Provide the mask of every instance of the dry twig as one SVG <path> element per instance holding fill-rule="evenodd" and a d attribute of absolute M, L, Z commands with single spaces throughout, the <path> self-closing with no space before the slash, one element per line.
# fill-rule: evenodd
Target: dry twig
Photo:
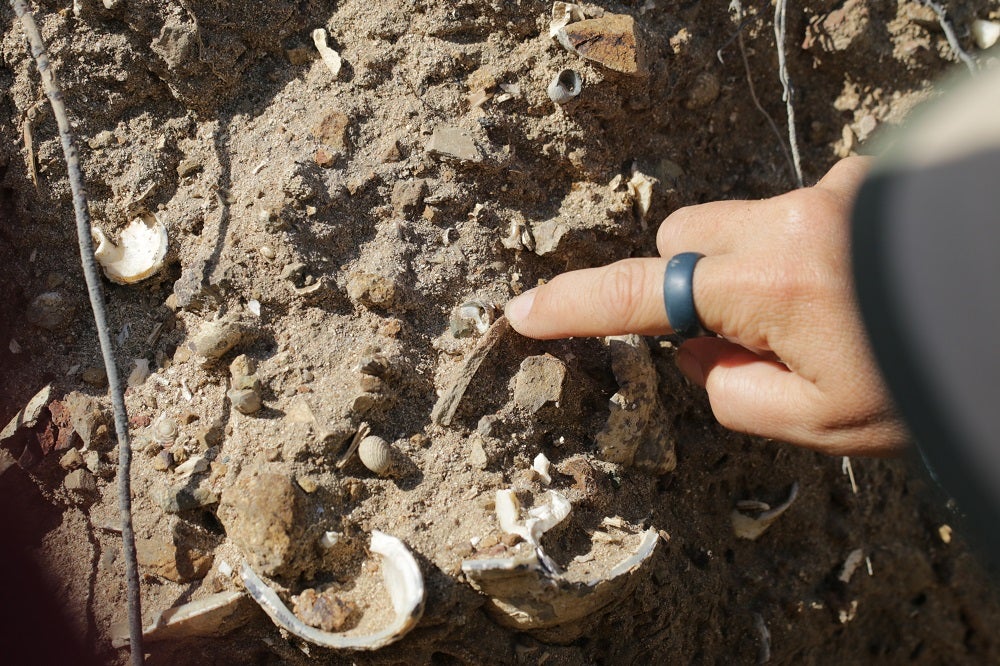
<path fill-rule="evenodd" d="M 967 67 L 971 74 L 975 75 L 978 70 L 977 64 L 973 59 L 961 46 L 947 17 L 946 12 L 942 5 L 932 0 L 922 0 L 923 4 L 932 10 L 936 15 L 939 23 L 945 35 L 949 45 L 952 50 L 962 63 Z"/>
<path fill-rule="evenodd" d="M 58 127 L 72 193 L 82 265 L 109 385 L 119 448 L 118 497 L 126 573 L 131 659 L 133 664 L 141 665 L 143 660 L 140 594 L 131 510 L 130 469 L 131 463 L 131 446 L 121 380 L 114 360 L 104 298 L 93 249 L 90 218 L 81 169 L 62 95 L 49 61 L 45 46 L 31 12 L 24 0 L 10 0 L 12 8 L 19 19 L 26 34 L 41 77 L 42 85 L 51 105 Z"/>
<path fill-rule="evenodd" d="M 804 185 L 801 167 L 801 162 L 798 148 L 791 83 L 788 74 L 784 47 L 786 32 L 786 0 L 776 0 L 774 26 L 779 68 L 779 77 L 783 90 L 783 99 L 786 105 L 788 128 L 788 135 L 794 170 L 797 183 L 800 188 Z"/>
<path fill-rule="evenodd" d="M 792 173 L 796 174 L 795 165 L 789 152 L 781 132 L 776 123 L 764 108 L 757 96 L 742 34 L 744 27 L 750 22 L 751 17 L 743 18 L 743 11 L 741 3 L 737 0 L 731 6 L 741 21 L 734 36 L 737 41 L 745 71 L 746 77 L 751 98 L 758 111 L 764 116 L 776 137 Z M 731 42 L 733 38 L 730 38 L 716 53 L 718 60 L 723 63 L 722 52 Z"/>

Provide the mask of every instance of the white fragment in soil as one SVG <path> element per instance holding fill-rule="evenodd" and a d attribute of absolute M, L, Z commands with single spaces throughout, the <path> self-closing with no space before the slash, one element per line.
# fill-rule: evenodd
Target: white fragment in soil
<path fill-rule="evenodd" d="M 865 559 L 866 566 L 869 577 L 873 576 L 873 568 L 870 556 L 866 556 Z"/>
<path fill-rule="evenodd" d="M 81 364 L 75 364 L 66 370 L 66 376 L 72 376 L 76 374 L 80 370 Z"/>
<path fill-rule="evenodd" d="M 482 541 L 482 537 L 478 536 L 477 536 L 470 538 L 469 542 L 472 548 L 476 548 L 481 541 Z"/>
<path fill-rule="evenodd" d="M 150 375 L 149 360 L 142 358 L 136 358 L 134 361 L 134 366 L 127 379 L 127 385 L 130 387 L 137 387 L 142 385 Z"/>
<path fill-rule="evenodd" d="M 977 19 L 971 24 L 971 32 L 974 40 L 978 48 L 984 50 L 989 49 L 1000 40 L 1000 22 Z"/>
<path fill-rule="evenodd" d="M 938 529 L 938 533 L 939 537 L 944 544 L 949 544 L 952 539 L 952 528 L 946 524 L 942 524 Z"/>
<path fill-rule="evenodd" d="M 8 346 L 9 349 L 12 354 L 17 354 L 21 353 L 22 349 L 21 345 L 15 339 L 11 339 Z"/>
<path fill-rule="evenodd" d="M 633 209 L 643 229 L 647 229 L 646 218 L 652 204 L 653 187 L 659 182 L 656 179 L 641 173 L 634 165 L 631 170 L 631 174 L 630 178 L 627 182 L 627 189 L 633 201 Z"/>
<path fill-rule="evenodd" d="M 220 575 L 224 577 L 228 577 L 232 575 L 233 571 L 234 571 L 231 565 L 226 560 L 222 560 L 219 564 L 218 569 Z"/>
<path fill-rule="evenodd" d="M 769 663 L 771 656 L 771 634 L 762 615 L 758 613 L 754 613 L 754 626 L 758 633 L 760 641 L 760 645 L 758 650 L 757 663 L 760 664 Z"/>
<path fill-rule="evenodd" d="M 252 175 L 257 175 L 267 164 L 269 160 L 262 160 L 252 171 Z"/>
<path fill-rule="evenodd" d="M 556 39 L 560 30 L 571 22 L 585 20 L 582 6 L 573 3 L 559 2 L 554 2 L 552 8 L 552 19 L 549 25 L 549 35 L 551 39 Z"/>
<path fill-rule="evenodd" d="M 183 479 L 207 470 L 209 466 L 208 460 L 203 456 L 196 456 L 189 459 L 176 467 L 175 474 L 178 478 Z"/>
<path fill-rule="evenodd" d="M 186 380 L 182 378 L 181 381 L 181 389 L 182 395 L 187 402 L 193 402 L 193 395 L 191 391 L 186 384 Z"/>
<path fill-rule="evenodd" d="M 845 456 L 844 455 L 842 465 L 842 472 L 848 475 L 853 493 L 857 496 L 858 490 L 851 461 L 849 457 Z"/>
<path fill-rule="evenodd" d="M 627 528 L 626 522 L 619 516 L 610 517 L 610 516 L 602 519 L 601 525 L 605 527 L 610 527 L 616 529 L 623 530 Z"/>
<path fill-rule="evenodd" d="M 93 227 L 91 232 L 96 248 L 94 253 L 105 274 L 111 281 L 121 284 L 135 283 L 153 275 L 162 267 L 168 248 L 167 228 L 151 213 L 146 213 L 132 221 L 121 233 L 118 246 L 111 242 L 99 228 Z"/>
<path fill-rule="evenodd" d="M 838 578 L 842 583 L 848 583 L 864 559 L 863 551 L 859 548 L 854 550 L 849 553 L 843 565 Z"/>
<path fill-rule="evenodd" d="M 737 537 L 755 541 L 790 507 L 797 497 L 799 488 L 798 482 L 794 482 L 792 486 L 787 500 L 781 504 L 769 510 L 760 513 L 754 517 L 736 510 L 731 513 L 731 521 L 734 533 Z"/>
<path fill-rule="evenodd" d="M 343 539 L 343 534 L 335 531 L 326 531 L 320 539 L 320 546 L 325 549 L 329 549 L 337 545 Z"/>
<path fill-rule="evenodd" d="M 546 493 L 547 503 L 539 503 L 528 510 L 528 517 L 521 521 L 521 506 L 513 489 L 501 489 L 496 492 L 495 510 L 502 530 L 507 533 L 520 536 L 532 546 L 538 547 L 541 536 L 568 516 L 571 510 L 571 505 L 568 499 L 560 493 L 551 490 Z"/>
<path fill-rule="evenodd" d="M 550 462 L 544 453 L 539 453 L 534 459 L 532 466 L 532 469 L 535 474 L 545 485 L 551 484 L 552 479 L 549 470 L 550 466 Z"/>
<path fill-rule="evenodd" d="M 342 65 L 342 61 L 339 53 L 328 46 L 326 29 L 318 28 L 312 32 L 312 38 L 316 47 L 320 54 L 323 61 L 332 73 L 334 79 L 338 78 Z"/>
<path fill-rule="evenodd" d="M 248 301 L 246 308 L 249 312 L 255 316 L 260 317 L 261 315 L 261 305 L 259 301 L 255 299 L 252 299 Z"/>
<path fill-rule="evenodd" d="M 838 613 L 839 620 L 841 624 L 845 624 L 854 620 L 857 614 L 858 602 L 857 600 L 852 600 L 849 609 L 841 609 Z"/>
<path fill-rule="evenodd" d="M 500 83 L 499 87 L 503 92 L 515 97 L 519 96 L 521 93 L 521 89 L 519 83 Z"/>

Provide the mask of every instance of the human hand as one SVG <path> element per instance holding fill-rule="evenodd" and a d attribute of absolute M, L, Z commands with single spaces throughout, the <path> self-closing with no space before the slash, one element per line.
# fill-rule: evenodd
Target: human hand
<path fill-rule="evenodd" d="M 672 332 L 664 310 L 662 281 L 668 258 L 688 250 L 706 255 L 697 265 L 693 280 L 694 302 L 703 325 L 721 336 L 687 339 L 677 354 L 678 366 L 688 379 L 706 389 L 715 417 L 725 427 L 838 455 L 888 455 L 905 445 L 906 435 L 873 360 L 855 302 L 851 277 L 849 244 L 851 204 L 870 163 L 867 158 L 848 158 L 836 164 L 817 185 L 761 201 L 721 201 L 680 209 L 668 217 L 659 228 L 656 245 L 662 258 L 625 259 L 608 266 L 567 272 L 507 303 L 506 314 L 512 326 L 526 336 L 543 339 L 635 333 L 655 336 Z"/>

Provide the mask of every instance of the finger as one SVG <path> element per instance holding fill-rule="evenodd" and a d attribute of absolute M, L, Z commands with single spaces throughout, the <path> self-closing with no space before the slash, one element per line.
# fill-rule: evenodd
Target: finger
<path fill-rule="evenodd" d="M 797 283 L 787 284 L 780 263 L 749 261 L 737 254 L 707 256 L 698 261 L 692 279 L 693 296 L 696 312 L 703 327 L 745 347 L 763 351 L 772 349 L 768 338 L 786 325 L 784 319 L 791 311 L 783 305 L 798 297 L 794 290 Z"/>
<path fill-rule="evenodd" d="M 680 252 L 699 252 L 706 255 L 715 255 L 729 252 L 743 244 L 746 235 L 753 232 L 754 207 L 760 202 L 736 200 L 713 202 L 679 209 L 666 218 L 659 228 L 657 235 L 657 248 L 662 257 L 669 258 Z"/>
<path fill-rule="evenodd" d="M 666 263 L 662 258 L 625 259 L 607 266 L 567 272 L 509 302 L 504 311 L 514 329 L 529 337 L 544 339 L 612 335 L 627 333 L 654 335 L 671 332 L 663 302 L 663 280 Z"/>
<path fill-rule="evenodd" d="M 690 380 L 706 389 L 713 412 L 720 424 L 730 429 L 816 448 L 817 436 L 808 426 L 808 415 L 816 411 L 820 397 L 818 389 L 810 382 L 788 370 L 784 365 L 763 358 L 740 346 L 719 338 L 698 338 L 686 342 L 678 353 L 677 362 L 680 369 Z"/>
<path fill-rule="evenodd" d="M 852 199 L 874 162 L 874 158 L 863 156 L 852 156 L 839 161 L 821 178 L 816 187 L 842 193 Z"/>

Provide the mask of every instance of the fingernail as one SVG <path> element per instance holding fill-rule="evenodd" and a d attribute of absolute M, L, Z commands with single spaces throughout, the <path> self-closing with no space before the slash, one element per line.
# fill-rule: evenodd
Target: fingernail
<path fill-rule="evenodd" d="M 704 376 L 704 372 L 701 364 L 695 356 L 688 351 L 682 349 L 677 353 L 676 362 L 678 367 L 688 380 L 697 385 L 703 387 L 705 383 Z"/>
<path fill-rule="evenodd" d="M 513 324 L 523 320 L 527 317 L 531 310 L 536 293 L 536 289 L 534 287 L 508 302 L 505 307 L 505 315 Z"/>

